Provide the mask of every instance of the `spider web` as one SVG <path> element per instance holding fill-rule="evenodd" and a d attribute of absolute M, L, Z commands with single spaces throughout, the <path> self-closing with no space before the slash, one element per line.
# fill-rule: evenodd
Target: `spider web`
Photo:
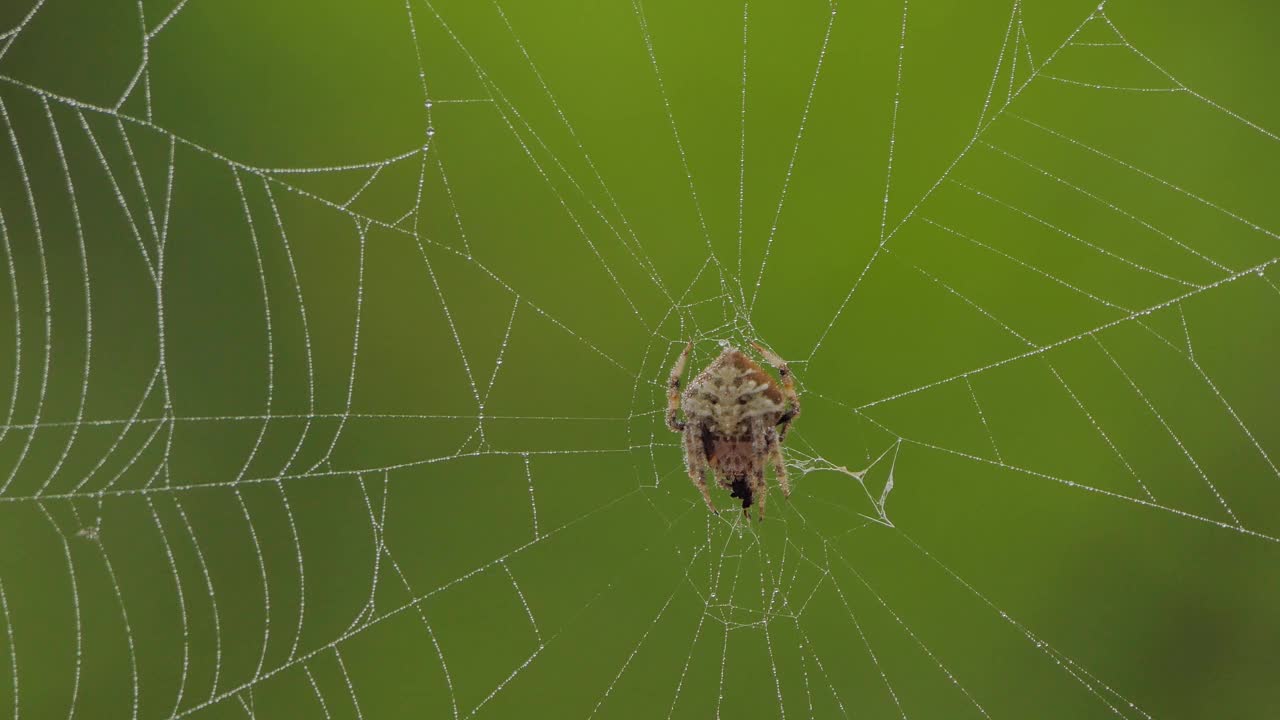
<path fill-rule="evenodd" d="M 4 10 L 0 47 L 0 233 L 5 261 L 8 401 L 0 403 L 0 704 L 19 717 L 725 717 L 1225 717 L 1274 711 L 1280 429 L 1273 364 L 1280 298 L 1274 189 L 1280 140 L 1267 125 L 1265 99 L 1222 83 L 1238 66 L 1180 43 L 1139 5 L 1022 2 L 965 11 L 943 4 L 688 7 L 657 2 L 567 7 L 412 0 L 402 7 L 259 9 L 186 1 L 104 5 L 38 1 Z M 662 416 L 666 372 L 689 337 L 699 367 L 725 343 L 764 342 L 793 364 L 805 409 L 785 449 L 794 496 L 772 494 L 765 523 L 705 513 Z M 1218 11 L 1205 21 L 1248 53 L 1249 23 Z"/>

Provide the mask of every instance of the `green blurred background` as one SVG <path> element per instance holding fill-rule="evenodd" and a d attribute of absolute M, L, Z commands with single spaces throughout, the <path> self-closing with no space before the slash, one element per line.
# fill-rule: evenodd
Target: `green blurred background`
<path fill-rule="evenodd" d="M 1280 105 L 1274 90 L 1276 8 L 1263 3 L 1092 2 L 734 3 L 422 0 L 399 3 L 22 0 L 0 8 L 0 230 L 5 256 L 0 363 L 0 711 L 20 717 L 748 717 L 1259 718 L 1280 716 L 1280 417 L 1278 398 Z M 793 497 L 772 493 L 766 522 L 707 516 L 662 418 L 666 372 L 688 338 L 695 372 L 726 343 L 763 342 L 794 363 L 805 411 L 787 442 Z"/>

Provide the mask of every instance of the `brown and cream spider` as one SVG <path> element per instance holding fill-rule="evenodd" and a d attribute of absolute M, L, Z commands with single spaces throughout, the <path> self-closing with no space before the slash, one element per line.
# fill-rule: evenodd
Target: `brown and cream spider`
<path fill-rule="evenodd" d="M 673 365 L 668 382 L 667 426 L 674 432 L 683 433 L 684 451 L 689 476 L 700 491 L 709 510 L 716 514 L 707 486 L 707 474 L 713 474 L 718 484 L 742 501 L 744 516 L 755 499 L 759 504 L 758 517 L 763 520 L 767 493 L 764 479 L 766 462 L 771 462 L 784 497 L 789 497 L 790 489 L 780 446 L 792 421 L 800 414 L 800 405 L 788 364 L 775 354 L 756 343 L 751 344 L 779 373 L 781 385 L 745 354 L 729 346 L 681 392 L 680 380 L 692 345 L 690 341 Z M 677 419 L 677 410 L 683 410 L 684 420 Z"/>

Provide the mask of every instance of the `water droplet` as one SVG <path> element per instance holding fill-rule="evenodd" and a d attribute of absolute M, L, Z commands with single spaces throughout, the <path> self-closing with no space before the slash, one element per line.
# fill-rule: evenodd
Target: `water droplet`
<path fill-rule="evenodd" d="M 430 110 L 433 106 L 433 102 L 429 100 L 425 102 L 425 108 Z"/>
<path fill-rule="evenodd" d="M 428 137 L 432 137 L 434 136 L 436 132 L 434 128 L 432 127 L 428 127 L 426 131 L 427 138 Z"/>

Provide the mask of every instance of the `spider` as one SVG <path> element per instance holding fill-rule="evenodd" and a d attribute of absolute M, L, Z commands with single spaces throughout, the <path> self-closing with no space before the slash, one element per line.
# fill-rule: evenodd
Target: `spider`
<path fill-rule="evenodd" d="M 712 474 L 721 488 L 731 491 L 731 497 L 741 499 L 744 516 L 758 497 L 758 518 L 763 521 L 767 491 L 764 480 L 766 462 L 771 462 L 784 497 L 790 497 L 790 488 L 780 447 L 792 422 L 800 413 L 800 405 L 788 364 L 775 354 L 756 343 L 751 344 L 779 374 L 781 385 L 744 353 L 729 346 L 681 392 L 681 378 L 692 345 L 686 345 L 671 370 L 668 385 L 667 425 L 674 432 L 683 433 L 684 453 L 689 476 L 713 514 L 717 513 L 707 488 L 707 475 Z M 677 419 L 677 410 L 683 410 L 684 420 Z"/>

